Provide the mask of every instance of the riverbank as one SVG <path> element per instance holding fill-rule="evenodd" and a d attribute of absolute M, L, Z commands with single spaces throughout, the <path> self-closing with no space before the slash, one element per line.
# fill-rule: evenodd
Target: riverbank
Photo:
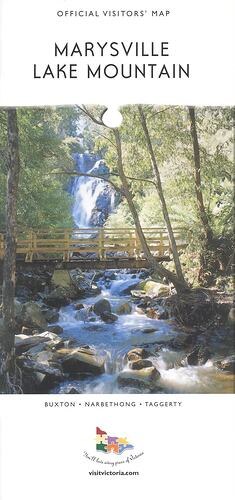
<path fill-rule="evenodd" d="M 17 363 L 21 372 L 23 393 L 178 393 L 234 392 L 234 343 L 232 326 L 234 311 L 231 307 L 231 297 L 216 290 L 205 291 L 213 297 L 213 311 L 209 322 L 200 326 L 199 317 L 193 328 L 185 327 L 172 316 L 169 302 L 176 297 L 172 288 L 158 281 L 147 270 L 135 271 L 113 271 L 82 273 L 78 270 L 65 271 L 61 269 L 52 270 L 47 266 L 20 272 L 17 276 L 16 296 L 16 349 Z"/>

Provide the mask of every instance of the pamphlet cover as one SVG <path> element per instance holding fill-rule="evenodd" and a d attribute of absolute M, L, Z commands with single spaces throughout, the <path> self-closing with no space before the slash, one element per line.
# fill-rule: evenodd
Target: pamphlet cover
<path fill-rule="evenodd" d="M 0 42 L 0 404 L 0 495 L 2 500 L 11 500 L 17 496 L 26 500 L 78 498 L 82 495 L 107 499 L 131 496 L 141 500 L 147 493 L 167 499 L 233 498 L 234 394 L 235 347 L 234 342 L 235 309 L 233 304 L 234 246 L 233 196 L 234 160 L 234 3 L 230 1 L 140 0 L 121 2 L 114 0 L 33 0 L 2 0 L 0 8 L 1 29 Z"/>

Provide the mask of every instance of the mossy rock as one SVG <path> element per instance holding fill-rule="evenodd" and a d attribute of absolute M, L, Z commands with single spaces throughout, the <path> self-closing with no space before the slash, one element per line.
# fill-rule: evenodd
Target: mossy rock
<path fill-rule="evenodd" d="M 145 293 L 148 296 L 152 298 L 158 297 L 165 296 L 169 294 L 169 287 L 166 285 L 162 284 L 162 283 L 151 280 L 145 280 L 138 285 L 138 289 Z"/>

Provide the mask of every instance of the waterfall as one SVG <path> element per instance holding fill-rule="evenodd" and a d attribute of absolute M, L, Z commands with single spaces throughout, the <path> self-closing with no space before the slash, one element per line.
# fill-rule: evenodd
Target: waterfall
<path fill-rule="evenodd" d="M 73 218 L 76 226 L 82 228 L 89 227 L 102 226 L 105 222 L 108 216 L 114 208 L 117 201 L 117 195 L 113 188 L 106 182 L 104 180 L 86 177 L 74 177 L 71 189 L 71 193 L 74 197 L 74 203 L 72 211 Z M 84 173 L 102 176 L 104 179 L 109 177 L 109 169 L 103 160 L 99 159 L 95 156 L 88 153 L 74 155 L 74 159 L 76 164 L 76 168 L 79 173 Z"/>
<path fill-rule="evenodd" d="M 91 226 L 91 220 L 92 214 L 96 206 L 97 201 L 100 194 L 102 193 L 104 186 L 103 187 L 104 182 L 100 180 L 95 180 L 87 178 L 83 179 L 79 178 L 79 182 L 76 182 L 75 190 L 74 197 L 75 195 L 75 200 L 72 213 L 76 226 L 83 228 Z"/>

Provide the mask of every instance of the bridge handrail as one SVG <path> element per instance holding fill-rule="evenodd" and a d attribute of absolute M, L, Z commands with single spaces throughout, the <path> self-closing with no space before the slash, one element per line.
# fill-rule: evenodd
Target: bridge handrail
<path fill-rule="evenodd" d="M 142 258 L 142 253 L 141 246 L 136 229 L 132 227 L 118 228 L 94 227 L 90 228 L 54 228 L 34 230 L 25 230 L 17 232 L 17 254 L 25 254 L 26 261 L 32 261 L 35 256 L 45 254 L 49 256 L 61 255 L 65 261 L 69 261 L 74 254 L 80 254 L 89 253 L 96 254 L 96 259 L 105 260 L 111 254 L 124 254 L 129 257 Z M 143 228 L 144 233 L 151 252 L 155 255 L 160 257 L 171 253 L 171 249 L 168 234 L 166 228 L 162 227 L 150 227 L 148 228 Z M 187 245 L 180 237 L 183 228 L 174 228 L 178 248 L 183 248 Z M 0 259 L 4 258 L 5 239 L 3 233 L 0 233 Z"/>

